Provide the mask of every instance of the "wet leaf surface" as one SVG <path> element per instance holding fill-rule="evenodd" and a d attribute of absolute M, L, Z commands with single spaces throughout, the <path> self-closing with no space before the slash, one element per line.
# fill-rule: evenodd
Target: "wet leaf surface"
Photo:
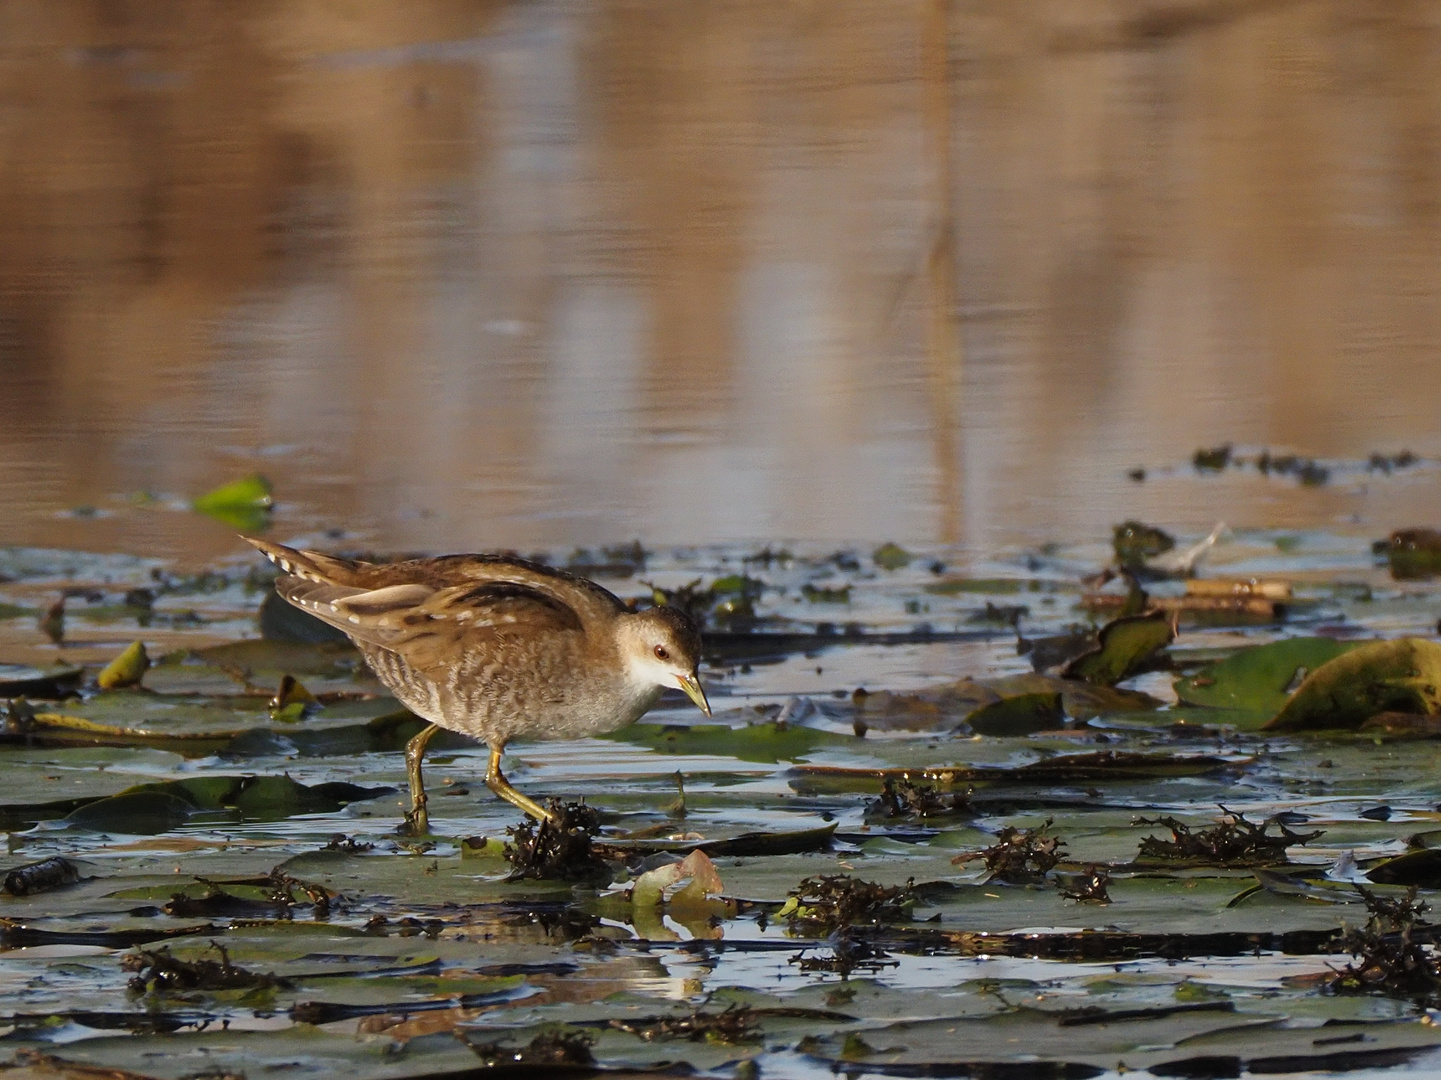
<path fill-rule="evenodd" d="M 1417 638 L 1367 643 L 1324 663 L 1307 675 L 1275 717 L 1264 728 L 1279 731 L 1353 729 L 1382 712 L 1441 714 L 1441 643 Z"/>
<path fill-rule="evenodd" d="M 1355 883 L 1390 903 L 1441 884 L 1434 777 L 1441 769 L 1424 683 L 1430 632 L 1437 598 L 1425 580 L 1398 588 L 1387 565 L 1365 571 L 1365 542 L 1330 547 L 1309 533 L 1283 551 L 1268 533 L 1215 547 L 1219 590 L 1247 581 L 1290 582 L 1296 596 L 1281 630 L 1242 618 L 1176 636 L 1154 615 L 1135 624 L 1150 636 L 1099 663 L 1096 683 L 1055 673 L 1087 650 L 1082 580 L 1114 554 L 1098 542 L 1082 560 L 1046 554 L 946 570 L 930 551 L 681 554 L 588 552 L 591 563 L 630 567 L 626 596 L 646 603 L 655 588 L 712 593 L 705 681 L 718 717 L 699 724 L 679 694 L 639 724 L 603 739 L 511 747 L 506 774 L 534 797 L 589 807 L 583 844 L 547 843 L 483 786 L 486 748 L 458 735 L 435 739 L 427 759 L 432 836 L 398 836 L 405 808 L 403 746 L 423 725 L 386 695 L 350 647 L 264 616 L 264 580 L 221 570 L 183 576 L 104 560 L 91 581 L 59 577 L 54 558 L 10 553 L 3 600 L 35 613 L 68 589 L 62 653 L 29 617 L 0 622 L 0 660 L 13 661 L 0 746 L 8 778 L 0 820 L 11 836 L 0 913 L 0 1032 L 17 1074 L 180 1076 L 313 1070 L 362 1078 L 593 1073 L 746 1075 L 978 1075 L 1231 1075 L 1280 1069 L 1425 1068 L 1441 1043 L 1413 989 L 1373 973 L 1431 957 L 1439 932 L 1426 924 L 1355 938 L 1368 913 Z M 1307 680 L 1369 648 L 1380 656 L 1326 692 L 1388 707 L 1324 738 L 1258 728 L 1297 701 Z M 153 660 L 140 686 L 98 691 L 82 681 L 141 639 Z M 1021 608 L 1026 654 L 1009 625 L 972 623 L 990 603 Z M 143 627 L 182 597 L 205 620 Z M 1050 640 L 1072 642 L 1049 663 L 1032 663 Z M 1140 858 L 1148 836 L 1177 849 Z M 121 601 L 135 588 L 153 589 L 150 605 Z M 1355 986 L 1326 990 L 1350 964 Z M 1218 835 L 1219 803 L 1238 816 Z"/>

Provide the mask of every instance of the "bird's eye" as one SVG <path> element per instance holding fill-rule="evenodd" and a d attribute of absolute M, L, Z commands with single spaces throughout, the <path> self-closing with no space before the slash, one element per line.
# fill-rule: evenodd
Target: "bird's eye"
<path fill-rule="evenodd" d="M 654 654 L 656 658 L 662 661 L 667 661 L 671 657 L 668 651 L 663 645 L 656 645 L 654 648 Z"/>

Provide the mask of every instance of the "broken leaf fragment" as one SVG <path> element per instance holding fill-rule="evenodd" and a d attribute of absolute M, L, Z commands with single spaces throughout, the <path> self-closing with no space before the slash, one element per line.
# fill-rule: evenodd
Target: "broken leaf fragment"
<path fill-rule="evenodd" d="M 1113 686 L 1139 671 L 1151 656 L 1174 640 L 1175 632 L 1170 616 L 1162 612 L 1120 617 L 1105 625 L 1098 633 L 1096 647 L 1068 663 L 1061 671 L 1062 677 L 1078 679 L 1097 685 Z"/>
<path fill-rule="evenodd" d="M 1322 664 L 1308 675 L 1277 714 L 1263 726 L 1263 730 L 1286 731 L 1356 729 L 1378 713 L 1389 712 L 1432 715 L 1441 714 L 1441 643 L 1413 637 L 1364 644 Z"/>
<path fill-rule="evenodd" d="M 121 688 L 138 686 L 151 664 L 143 642 L 137 641 L 128 646 L 99 673 L 96 684 L 103 690 L 111 690 Z"/>
<path fill-rule="evenodd" d="M 631 902 L 637 907 L 654 907 L 664 903 L 675 905 L 699 904 L 723 892 L 724 887 L 715 864 L 702 850 L 696 849 L 681 860 L 642 873 L 635 881 L 631 890 Z"/>
<path fill-rule="evenodd" d="M 268 528 L 273 505 L 272 484 L 261 474 L 253 474 L 217 488 L 195 499 L 192 504 L 192 508 L 243 532 L 263 531 Z"/>
<path fill-rule="evenodd" d="M 317 711 L 320 707 L 317 700 L 300 681 L 290 674 L 286 674 L 282 678 L 276 694 L 269 704 L 269 711 L 271 718 L 280 723 L 297 723 Z"/>

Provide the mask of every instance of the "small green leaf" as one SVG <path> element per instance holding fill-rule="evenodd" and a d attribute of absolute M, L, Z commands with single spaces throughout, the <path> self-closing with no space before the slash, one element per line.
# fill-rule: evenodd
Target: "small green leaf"
<path fill-rule="evenodd" d="M 1069 662 L 1061 671 L 1062 677 L 1078 679 L 1097 685 L 1113 686 L 1137 671 L 1151 655 L 1171 642 L 1175 636 L 1170 616 L 1162 611 L 1147 614 L 1121 617 L 1110 622 L 1099 631 L 1097 647 Z"/>
<path fill-rule="evenodd" d="M 197 511 L 203 513 L 237 529 L 248 532 L 262 531 L 270 525 L 270 512 L 273 505 L 271 484 L 264 476 L 254 474 L 215 489 L 195 499 L 191 506 Z"/>
<path fill-rule="evenodd" d="M 886 570 L 893 571 L 908 566 L 912 560 L 911 554 L 903 548 L 893 542 L 887 542 L 875 550 L 872 555 L 873 562 L 879 567 Z"/>

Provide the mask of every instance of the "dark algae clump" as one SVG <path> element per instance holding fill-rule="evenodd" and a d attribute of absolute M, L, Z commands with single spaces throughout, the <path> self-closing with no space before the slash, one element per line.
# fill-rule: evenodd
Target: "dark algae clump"
<path fill-rule="evenodd" d="M 670 1039 L 684 1039 L 695 1042 L 707 1042 L 729 1045 L 756 1040 L 761 1033 L 753 1008 L 733 1003 L 723 1010 L 707 1012 L 702 1010 L 679 1016 L 645 1018 L 636 1020 L 613 1019 L 608 1022 L 610 1027 L 636 1036 L 648 1042 Z"/>
<path fill-rule="evenodd" d="M 194 960 L 183 960 L 174 956 L 167 947 L 151 950 L 142 948 L 121 960 L 122 970 L 136 973 L 127 983 L 132 993 L 141 994 L 149 992 L 246 990 L 269 988 L 290 988 L 292 984 L 287 980 L 269 974 L 252 972 L 233 964 L 225 947 L 212 939 L 210 948 L 219 956 L 218 960 L 201 957 Z"/>
<path fill-rule="evenodd" d="M 1302 833 L 1293 832 L 1280 822 L 1267 821 L 1259 824 L 1248 821 L 1242 813 L 1230 811 L 1223 806 L 1224 818 L 1212 828 L 1195 829 L 1171 816 L 1136 819 L 1135 824 L 1143 826 L 1164 826 L 1173 834 L 1170 840 L 1153 836 L 1142 838 L 1137 860 L 1169 862 L 1185 861 L 1230 866 L 1258 866 L 1286 862 L 1286 847 L 1303 845 L 1323 835 L 1322 831 Z M 1269 831 L 1273 823 L 1279 832 L 1272 835 Z"/>
<path fill-rule="evenodd" d="M 826 933 L 845 927 L 879 925 L 906 920 L 915 901 L 914 882 L 910 880 L 903 886 L 884 886 L 844 875 L 823 875 L 804 878 L 791 893 L 779 914 L 794 929 Z"/>
<path fill-rule="evenodd" d="M 913 782 L 909 778 L 886 776 L 880 797 L 868 806 L 868 814 L 883 818 L 932 817 L 970 813 L 969 794 L 940 792 L 935 786 Z"/>
<path fill-rule="evenodd" d="M 563 1030 L 541 1032 L 523 1047 L 516 1047 L 501 1041 L 469 1043 L 470 1049 L 477 1054 L 488 1069 L 503 1070 L 506 1066 L 559 1067 L 570 1066 L 581 1067 L 594 1065 L 595 1060 L 592 1050 L 595 1040 L 589 1033 Z M 529 1075 L 542 1075 L 537 1072 Z"/>
<path fill-rule="evenodd" d="M 561 817 L 558 825 L 548 819 L 539 823 L 528 819 L 521 825 L 507 828 L 512 841 L 504 846 L 504 854 L 512 867 L 510 880 L 595 880 L 609 877 L 610 867 L 593 849 L 593 839 L 600 822 L 598 811 L 582 803 L 563 804 L 558 800 L 552 800 L 549 809 Z"/>
<path fill-rule="evenodd" d="M 1328 988 L 1335 993 L 1369 992 L 1410 1000 L 1419 1005 L 1434 1007 L 1441 1003 L 1441 957 L 1434 948 L 1417 940 L 1418 931 L 1430 931 L 1433 925 L 1424 918 L 1430 906 L 1417 900 L 1417 889 L 1413 886 L 1403 897 L 1389 898 L 1376 894 L 1358 885 L 1357 889 L 1365 902 L 1369 917 L 1364 927 L 1346 931 L 1342 945 L 1354 961 L 1337 971 Z"/>
<path fill-rule="evenodd" d="M 991 879 L 1013 884 L 1038 884 L 1053 869 L 1065 854 L 1063 841 L 1049 832 L 1054 820 L 1048 817 L 1041 825 L 1031 829 L 1021 829 L 1014 826 L 1006 826 L 999 832 L 996 843 L 979 851 L 958 856 L 952 861 L 959 864 L 979 859 L 983 860 Z"/>

